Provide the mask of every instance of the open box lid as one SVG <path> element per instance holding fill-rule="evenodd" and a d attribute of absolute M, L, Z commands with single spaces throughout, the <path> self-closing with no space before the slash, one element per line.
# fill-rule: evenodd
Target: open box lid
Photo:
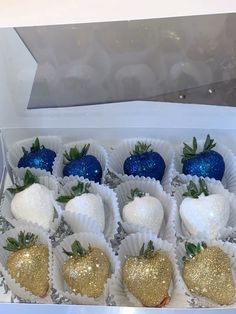
<path fill-rule="evenodd" d="M 25 80 L 35 81 L 27 86 L 28 90 L 33 90 L 27 100 L 30 108 L 47 107 L 59 107 L 138 100 L 151 100 L 159 96 L 169 94 L 181 90 L 199 87 L 218 82 L 236 79 L 236 65 L 233 48 L 236 21 L 235 14 L 228 14 L 236 11 L 236 2 L 227 0 L 223 4 L 221 0 L 214 1 L 214 7 L 210 1 L 181 0 L 177 2 L 149 0 L 138 4 L 132 0 L 125 3 L 118 1 L 58 1 L 46 1 L 12 0 L 4 4 L 0 4 L 0 26 L 14 26 L 18 36 L 9 29 L 1 29 L 2 45 L 0 52 L 3 65 L 3 74 L 9 76 L 7 81 L 11 83 L 11 96 L 15 105 L 18 101 L 18 93 L 26 93 Z M 12 86 L 14 76 L 18 78 L 17 91 Z M 5 64 L 4 51 L 10 64 Z M 25 67 L 16 68 L 22 61 Z M 13 111 L 19 110 L 19 105 Z M 190 100 L 194 103 L 199 101 Z"/>
<path fill-rule="evenodd" d="M 144 42 L 147 46 L 152 40 L 153 35 L 160 27 L 169 41 L 161 41 L 154 52 L 164 49 L 160 57 L 164 68 L 163 73 L 168 71 L 167 63 L 162 58 L 165 53 L 169 59 L 176 59 L 175 50 L 180 62 L 173 61 L 174 66 L 173 73 L 179 65 L 178 73 L 186 69 L 181 67 L 181 59 L 185 60 L 189 51 L 179 49 L 182 44 L 181 35 L 187 43 L 192 35 L 192 28 L 189 36 L 181 32 L 182 29 L 188 29 L 192 21 L 196 22 L 193 27 L 197 29 L 194 39 L 198 45 L 197 39 L 207 33 L 207 37 L 203 37 L 203 41 L 212 38 L 211 46 L 204 46 L 199 48 L 204 49 L 214 47 L 218 41 L 222 45 L 210 53 L 214 55 L 215 51 L 221 57 L 224 51 L 230 51 L 225 57 L 216 59 L 218 63 L 223 62 L 222 67 L 211 73 L 206 72 L 204 78 L 198 73 L 199 79 L 194 85 L 199 86 L 221 80 L 218 72 L 224 72 L 222 79 L 236 79 L 236 63 L 234 59 L 229 59 L 233 52 L 232 47 L 227 45 L 232 40 L 236 24 L 236 14 L 228 14 L 236 11 L 236 2 L 232 0 L 215 0 L 213 5 L 211 0 L 180 0 L 176 2 L 171 1 L 149 0 L 143 3 L 132 0 L 127 2 L 114 0 L 110 1 L 102 0 L 98 2 L 94 0 L 83 1 L 65 0 L 46 0 L 36 1 L 24 0 L 20 1 L 12 0 L 6 2 L 0 1 L 0 108 L 0 128 L 7 127 L 74 127 L 78 126 L 83 127 L 123 127 L 144 126 L 151 127 L 155 126 L 164 127 L 197 127 L 202 128 L 211 126 L 221 128 L 234 128 L 233 120 L 234 108 L 209 107 L 151 102 L 128 102 L 103 105 L 104 101 L 98 98 L 94 103 L 102 103 L 98 106 L 41 109 L 29 110 L 28 106 L 31 94 L 40 64 L 49 60 L 48 64 L 53 60 L 58 41 L 53 42 L 56 46 L 50 52 L 50 36 L 44 42 L 42 37 L 47 35 L 50 26 L 51 37 L 53 37 L 55 28 L 58 28 L 60 37 L 73 33 L 73 28 L 77 28 L 76 33 L 77 35 L 80 27 L 106 25 L 108 29 L 114 25 L 102 22 L 125 23 L 134 23 L 127 27 L 128 31 L 135 27 L 137 40 L 144 38 L 147 32 L 140 32 L 135 23 L 139 21 L 145 23 L 140 25 L 144 28 L 148 26 L 152 27 L 150 42 Z M 70 50 L 73 39 L 72 35 L 70 41 L 64 43 L 64 49 Z M 195 69 L 202 64 L 207 67 L 204 58 L 195 64 Z M 124 29 L 119 30 L 121 24 L 113 24 L 119 26 L 115 33 L 121 35 Z M 184 62 L 184 66 L 189 67 L 191 72 L 191 62 Z M 112 98 L 112 102 L 120 102 L 120 97 Z M 182 26 L 179 37 L 176 28 Z M 198 29 L 199 24 L 204 24 L 203 29 Z M 169 85 L 170 79 L 165 82 L 165 87 Z M 69 27 L 66 31 L 59 27 Z M 139 69 L 139 73 L 143 72 L 144 67 Z M 132 56 L 133 48 L 128 56 Z M 222 124 L 223 118 L 227 123 Z M 6 26 L 15 28 L 1 28 Z M 131 48 L 128 43 L 126 49 Z M 199 72 L 204 71 L 202 66 Z M 158 23 L 163 20 L 163 25 Z M 174 118 L 170 119 L 170 113 Z M 59 46 L 58 51 L 63 47 Z M 192 20 L 193 15 L 196 19 Z M 192 55 L 187 58 L 191 59 Z M 69 47 L 65 44 L 69 43 Z M 95 56 L 97 52 L 95 48 Z"/>

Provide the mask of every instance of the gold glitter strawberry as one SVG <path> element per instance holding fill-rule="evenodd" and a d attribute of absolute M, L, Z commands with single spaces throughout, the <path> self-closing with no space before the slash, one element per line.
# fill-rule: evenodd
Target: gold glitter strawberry
<path fill-rule="evenodd" d="M 108 258 L 104 252 L 100 249 L 94 248 L 89 245 L 88 249 L 83 248 L 79 241 L 75 241 L 71 246 L 71 253 L 63 249 L 64 253 L 70 257 L 64 262 L 63 269 L 63 273 L 64 279 L 68 286 L 74 293 L 84 295 L 95 298 L 99 297 L 103 292 L 105 284 L 108 278 L 110 269 L 110 263 Z"/>
<path fill-rule="evenodd" d="M 37 237 L 33 233 L 21 231 L 18 236 L 17 240 L 11 237 L 7 238 L 6 243 L 5 249 L 12 252 L 7 258 L 6 267 L 7 270 L 15 280 L 18 283 L 33 294 L 40 297 L 45 297 L 47 293 L 49 285 L 48 282 L 48 246 L 41 244 L 37 244 Z"/>
<path fill-rule="evenodd" d="M 195 244 L 186 242 L 185 245 L 187 256 L 183 257 L 183 264 L 182 275 L 186 285 L 193 294 L 207 298 L 221 305 L 226 305 L 232 303 L 236 293 L 234 281 L 230 264 L 230 259 L 226 253 L 218 247 L 214 246 L 207 246 L 205 242 Z"/>
<path fill-rule="evenodd" d="M 165 252 L 160 250 L 154 250 L 153 242 L 149 241 L 145 250 L 145 245 L 144 243 L 140 251 L 139 256 L 129 256 L 125 261 L 122 268 L 122 275 L 123 281 L 129 290 L 144 306 L 153 307 L 161 307 L 165 305 L 170 301 L 170 297 L 168 293 L 169 288 L 172 276 L 172 266 L 171 262 L 169 258 Z"/>

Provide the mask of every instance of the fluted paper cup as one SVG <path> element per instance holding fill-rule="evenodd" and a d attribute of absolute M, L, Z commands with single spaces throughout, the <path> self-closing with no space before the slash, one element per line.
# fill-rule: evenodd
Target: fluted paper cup
<path fill-rule="evenodd" d="M 2 248 L 0 251 L 0 269 L 6 281 L 6 283 L 12 292 L 12 293 L 21 298 L 25 300 L 34 302 L 39 303 L 53 303 L 50 296 L 51 279 L 50 281 L 52 270 L 52 249 L 50 240 L 48 234 L 41 228 L 35 224 L 25 222 L 15 228 L 8 231 L 1 236 L 0 241 L 0 247 Z M 3 248 L 6 244 L 7 237 L 17 238 L 20 231 L 31 232 L 38 236 L 37 244 L 44 244 L 48 246 L 49 252 L 48 274 L 49 280 L 49 288 L 48 293 L 45 297 L 41 298 L 32 294 L 31 292 L 27 290 L 13 279 L 10 274 L 6 268 L 7 259 L 11 253 Z"/>
<path fill-rule="evenodd" d="M 163 220 L 158 236 L 163 239 L 167 240 L 173 243 L 175 242 L 174 225 L 171 219 L 172 212 L 176 212 L 176 202 L 174 198 L 164 191 L 159 181 L 152 180 L 138 179 L 133 179 L 135 180 L 125 182 L 120 184 L 116 189 L 116 190 L 120 212 L 120 216 L 123 217 L 123 210 L 124 206 L 130 202 L 130 191 L 137 188 L 144 193 L 154 197 L 158 199 L 161 203 L 163 208 L 164 214 Z M 122 225 L 124 229 L 128 234 L 133 233 L 145 231 L 151 231 L 154 233 L 156 232 L 142 225 L 132 224 L 122 220 Z M 149 214 L 147 211 L 147 215 Z"/>
<path fill-rule="evenodd" d="M 119 251 L 119 256 L 121 263 L 121 268 L 124 263 L 126 258 L 129 256 L 138 256 L 143 243 L 147 244 L 152 239 L 154 246 L 156 250 L 161 250 L 165 252 L 168 256 L 172 264 L 172 278 L 171 283 L 169 289 L 169 293 L 171 298 L 170 302 L 165 307 L 187 307 L 188 305 L 187 300 L 184 289 L 176 269 L 175 260 L 174 249 L 172 245 L 168 242 L 155 237 L 152 233 L 146 232 L 140 233 L 128 235 L 122 242 Z M 120 271 L 116 277 L 109 281 L 109 289 L 110 293 L 113 297 L 117 305 L 122 306 L 142 306 L 139 300 L 136 299 L 128 290 L 124 283 L 122 281 L 122 272 Z"/>
<path fill-rule="evenodd" d="M 129 139 L 124 139 L 113 151 L 110 156 L 109 161 L 109 170 L 119 177 L 122 181 L 126 181 L 135 179 L 140 177 L 139 176 L 127 175 L 124 172 L 123 166 L 125 161 L 130 155 L 130 154 L 134 149 L 138 141 L 143 142 L 147 144 L 151 144 L 151 148 L 154 152 L 158 152 L 164 160 L 166 166 L 163 178 L 162 177 L 161 183 L 165 191 L 171 193 L 171 184 L 175 171 L 174 159 L 175 153 L 171 146 L 168 142 L 162 140 L 149 138 L 133 138 Z M 146 177 L 141 177 L 142 178 Z"/>
<path fill-rule="evenodd" d="M 62 211 L 60 205 L 54 200 L 57 198 L 59 190 L 58 184 L 54 176 L 46 176 L 44 177 L 39 177 L 39 183 L 43 185 L 48 188 L 51 192 L 51 199 L 54 209 L 54 218 L 52 222 L 51 222 L 49 226 L 49 230 L 45 230 L 45 231 L 49 231 L 50 233 L 54 233 L 57 229 L 59 225 L 60 224 Z M 22 222 L 26 222 L 26 220 L 24 219 L 17 220 L 12 213 L 11 208 L 11 203 L 14 197 L 15 196 L 8 191 L 6 191 L 3 203 L 1 209 L 2 216 L 12 225 L 15 227 L 22 224 Z M 44 228 L 45 227 L 40 224 L 40 221 L 34 221 L 32 222 Z M 23 181 L 20 180 L 18 184 L 23 185 Z"/>
<path fill-rule="evenodd" d="M 7 154 L 7 159 L 10 166 L 14 174 L 18 178 L 23 178 L 24 173 L 28 168 L 35 176 L 46 176 L 51 175 L 51 173 L 43 169 L 32 168 L 28 167 L 24 168 L 23 167 L 19 168 L 18 163 L 20 159 L 23 155 L 22 146 L 29 152 L 32 145 L 36 138 L 36 137 L 15 142 L 9 150 Z M 53 150 L 56 154 L 56 156 L 53 163 L 52 172 L 53 175 L 57 176 L 57 170 L 62 158 L 62 143 L 60 138 L 56 136 L 38 136 L 41 145 L 42 145 L 49 149 Z"/>
<path fill-rule="evenodd" d="M 230 149 L 226 146 L 216 141 L 217 143 L 213 150 L 221 154 L 224 160 L 225 164 L 225 170 L 224 175 L 221 181 L 225 188 L 229 190 L 231 192 L 236 193 L 236 158 Z M 180 145 L 176 148 L 176 155 L 175 153 L 176 158 L 175 162 L 176 170 L 180 179 L 184 182 L 185 182 L 193 177 L 194 176 L 183 174 L 182 169 L 183 169 L 183 165 L 181 162 L 183 149 L 183 145 L 184 144 Z M 204 146 L 205 140 L 199 140 L 198 143 L 198 151 L 202 151 Z M 190 145 L 192 144 L 190 143 L 186 143 Z"/>
<path fill-rule="evenodd" d="M 90 183 L 90 192 L 94 194 L 98 194 L 102 199 L 104 207 L 105 215 L 105 228 L 103 232 L 105 237 L 109 242 L 117 232 L 118 224 L 120 218 L 117 199 L 116 195 L 113 190 L 104 185 L 101 185 L 97 183 L 88 181 L 86 179 L 76 176 L 74 177 L 68 177 L 63 179 L 64 186 L 60 190 L 61 195 L 70 195 L 72 187 L 77 185 L 79 181 L 86 183 Z M 101 229 L 98 224 L 95 218 L 77 213 L 72 213 L 63 209 L 63 215 L 65 220 L 71 228 L 73 232 L 77 233 L 80 232 L 88 232 L 101 233 Z M 63 204 L 62 207 L 64 209 L 65 207 Z"/>
<path fill-rule="evenodd" d="M 182 277 L 183 262 L 182 258 L 186 255 L 185 244 L 184 242 L 177 244 L 176 253 L 177 271 L 184 287 L 184 289 L 191 298 L 195 300 L 194 303 L 199 307 L 214 307 L 214 308 L 218 307 L 223 308 L 227 307 L 234 308 L 236 307 L 236 295 L 233 301 L 230 305 L 221 306 L 218 304 L 207 298 L 199 296 L 194 295 L 190 292 L 185 283 Z M 229 257 L 230 259 L 230 263 L 235 284 L 236 286 L 236 258 L 235 260 L 236 251 L 235 244 L 230 243 L 226 241 L 227 242 L 224 242 L 220 240 L 209 240 L 205 238 L 193 237 L 187 241 L 195 244 L 199 243 L 204 242 L 210 247 L 210 246 L 214 246 L 218 247 L 224 251 Z"/>
<path fill-rule="evenodd" d="M 78 150 L 81 151 L 85 144 L 90 144 L 89 150 L 88 151 L 88 155 L 92 155 L 95 156 L 100 163 L 102 168 L 102 173 L 103 171 L 101 182 L 102 184 L 104 181 L 105 175 L 107 171 L 108 163 L 108 155 L 104 147 L 95 141 L 91 139 L 87 139 L 87 140 L 76 141 L 68 143 L 63 146 L 62 157 L 60 160 L 61 162 L 57 169 L 57 171 L 59 175 L 59 177 L 63 178 L 63 169 L 65 165 L 63 163 L 63 155 L 65 151 L 69 152 L 70 148 L 77 147 Z M 71 174 L 70 178 L 73 177 Z"/>
<path fill-rule="evenodd" d="M 62 241 L 54 250 L 53 275 L 52 280 L 53 286 L 61 296 L 65 297 L 70 300 L 75 304 L 90 304 L 105 305 L 107 297 L 109 292 L 108 287 L 108 282 L 105 283 L 104 287 L 104 291 L 102 295 L 96 298 L 89 297 L 85 295 L 76 294 L 69 290 L 63 278 L 63 263 L 69 258 L 63 253 L 63 249 L 70 251 L 72 243 L 77 239 L 85 249 L 90 245 L 92 247 L 101 249 L 106 255 L 110 261 L 111 269 L 110 273 L 109 278 L 115 277 L 120 267 L 120 263 L 118 257 L 114 255 L 113 251 L 106 241 L 104 237 L 100 235 L 92 233 L 84 233 L 79 233 L 69 236 Z"/>
<path fill-rule="evenodd" d="M 232 234 L 236 231 L 236 196 L 232 193 L 225 189 L 221 182 L 214 179 L 204 178 L 205 181 L 208 188 L 209 194 L 219 194 L 223 196 L 229 200 L 230 208 L 230 213 L 228 221 L 226 226 L 220 229 L 217 234 L 211 232 L 211 229 L 206 231 L 206 233 L 199 234 L 194 236 L 200 236 L 212 239 L 226 239 Z M 181 204 L 185 197 L 183 195 L 187 190 L 187 186 L 190 180 L 191 180 L 198 186 L 199 181 L 199 177 L 193 176 L 195 177 L 188 178 L 187 183 L 180 186 L 176 188 L 175 194 L 175 198 L 177 203 L 176 211 L 174 213 L 174 226 L 176 233 L 176 237 L 183 239 L 187 239 L 192 236 L 187 229 L 181 219 L 179 212 Z"/>

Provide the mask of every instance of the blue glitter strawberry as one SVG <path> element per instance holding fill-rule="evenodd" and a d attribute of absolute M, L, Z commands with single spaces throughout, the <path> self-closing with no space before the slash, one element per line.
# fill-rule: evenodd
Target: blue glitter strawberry
<path fill-rule="evenodd" d="M 70 175 L 83 177 L 89 179 L 90 181 L 99 182 L 100 184 L 102 177 L 102 168 L 100 163 L 96 157 L 92 155 L 87 155 L 90 145 L 91 144 L 85 144 L 81 151 L 78 150 L 76 146 L 70 149 L 69 153 L 66 151 L 64 154 L 64 164 L 66 164 L 64 167 L 63 172 L 63 176 L 70 176 Z"/>
<path fill-rule="evenodd" d="M 56 156 L 56 154 L 53 150 L 46 148 L 42 145 L 41 146 L 40 142 L 38 138 L 36 138 L 32 145 L 32 146 L 28 152 L 23 146 L 22 148 L 23 152 L 23 156 L 20 159 L 18 163 L 18 167 L 21 168 L 21 167 L 25 168 L 27 167 L 40 169 L 45 170 L 51 173 L 52 173 L 52 169 L 54 160 Z"/>
<path fill-rule="evenodd" d="M 123 166 L 124 170 L 124 173 L 128 175 L 139 176 L 154 178 L 161 181 L 163 177 L 166 166 L 164 160 L 160 154 L 150 149 L 151 145 L 152 144 L 148 145 L 142 142 L 138 142 L 135 146 L 134 150 L 131 154 L 125 161 Z"/>
<path fill-rule="evenodd" d="M 183 167 L 183 173 L 186 175 L 195 175 L 205 177 L 214 178 L 217 180 L 221 180 L 223 177 L 225 169 L 225 163 L 222 155 L 212 149 L 217 145 L 214 143 L 214 139 L 211 139 L 209 134 L 208 134 L 205 141 L 204 146 L 202 151 L 197 153 L 197 141 L 195 137 L 193 137 L 193 142 L 191 147 L 185 143 L 184 144 L 182 159 Z"/>

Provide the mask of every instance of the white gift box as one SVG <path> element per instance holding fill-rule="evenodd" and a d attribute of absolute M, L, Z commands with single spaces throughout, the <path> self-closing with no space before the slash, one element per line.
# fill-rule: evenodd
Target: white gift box
<path fill-rule="evenodd" d="M 4 159 L 8 150 L 15 142 L 37 136 L 60 136 L 65 142 L 69 142 L 83 139 L 92 138 L 100 142 L 108 151 L 126 137 L 151 137 L 163 139 L 175 145 L 186 140 L 191 136 L 202 137 L 208 133 L 215 136 L 235 153 L 236 134 L 235 119 L 236 109 L 227 107 L 202 106 L 186 104 L 163 103 L 136 101 L 126 103 L 102 104 L 98 106 L 65 108 L 58 108 L 30 110 L 27 107 L 37 67 L 37 62 L 23 44 L 13 29 L 0 29 L 0 92 L 0 141 L 3 148 L 3 157 L 0 149 L 0 195 L 3 189 L 11 185 L 9 181 L 12 176 L 11 170 Z M 59 2 L 53 1 L 47 4 L 49 11 L 46 10 L 46 1 L 42 0 L 39 4 L 26 4 L 27 0 L 19 1 L 13 0 L 10 7 L 5 7 L 0 10 L 0 26 L 22 26 L 47 25 L 124 20 L 132 20 L 150 18 L 206 14 L 232 12 L 236 12 L 236 4 L 231 1 L 217 1 L 213 4 L 205 1 L 181 0 L 177 3 L 149 1 L 142 5 L 132 0 L 124 7 L 121 3 L 102 1 L 99 5 L 88 1 L 78 1 L 77 6 L 73 0 Z M 136 308 L 108 307 L 104 306 L 64 305 L 7 304 L 2 302 L 11 302 L 11 294 L 7 300 L 0 286 L 0 312 L 12 314 L 17 312 L 27 314 L 33 312 L 37 314 L 43 313 L 50 314 L 55 312 L 59 314 L 67 312 L 71 314 L 82 312 L 101 314 L 107 313 L 114 314 L 128 312 L 136 314 L 161 312 L 166 313 L 188 313 L 192 314 L 200 309 L 190 309 L 176 308 L 168 309 Z M 182 40 L 167 28 L 162 31 L 170 38 L 174 36 L 177 41 Z M 234 314 L 235 308 L 217 309 L 221 313 Z M 131 68 L 130 72 L 140 73 L 147 68 L 141 67 Z M 215 309 L 201 309 L 201 313 L 208 314 L 214 313 Z M 173 65 L 172 74 L 182 70 L 180 63 L 179 68 Z M 52 81 L 56 80 L 52 69 L 48 67 Z M 90 68 L 82 68 L 86 75 L 90 75 Z M 210 72 L 208 79 L 210 83 L 213 76 Z M 222 73 L 223 79 L 227 79 L 227 73 Z M 119 45 L 119 40 L 114 38 L 115 45 Z M 191 71 L 185 64 L 184 70 Z M 169 47 L 168 39 L 164 44 Z M 105 66 L 108 60 L 105 54 Z M 104 57 L 101 53 L 98 58 Z M 39 44 L 36 49 L 41 48 Z M 6 178 L 4 172 L 8 173 Z M 213 24 L 213 29 L 217 26 Z M 97 73 L 92 72 L 92 76 Z"/>

